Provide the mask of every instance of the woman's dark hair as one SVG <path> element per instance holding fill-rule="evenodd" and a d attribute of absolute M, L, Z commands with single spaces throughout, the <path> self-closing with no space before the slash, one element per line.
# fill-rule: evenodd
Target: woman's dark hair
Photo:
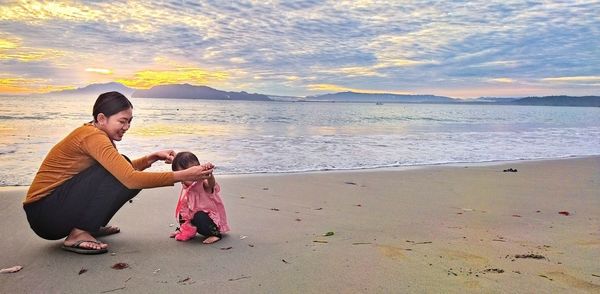
<path fill-rule="evenodd" d="M 172 162 L 172 170 L 175 171 L 186 169 L 192 166 L 195 166 L 200 164 L 198 159 L 193 153 L 185 151 L 185 152 L 178 152 Z"/>
<path fill-rule="evenodd" d="M 130 108 L 133 108 L 133 106 L 129 100 L 122 94 L 113 90 L 112 92 L 107 92 L 99 95 L 93 107 L 93 114 L 94 122 L 97 122 L 97 118 L 98 114 L 103 113 L 107 118 L 117 113 Z"/>

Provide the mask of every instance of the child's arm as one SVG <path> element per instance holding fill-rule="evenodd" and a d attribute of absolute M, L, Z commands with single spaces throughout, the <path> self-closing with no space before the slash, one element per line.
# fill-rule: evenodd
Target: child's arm
<path fill-rule="evenodd" d="M 216 182 L 213 174 L 212 171 L 206 181 L 203 181 L 203 186 L 204 190 L 208 193 L 214 193 L 214 189 Z M 202 165 L 205 169 L 209 170 L 210 169 L 214 169 L 215 166 L 211 163 L 209 162 Z"/>
<path fill-rule="evenodd" d="M 205 181 L 203 182 L 203 186 L 206 192 L 211 194 L 214 193 L 214 188 L 216 183 L 214 175 L 211 173 L 209 178 Z"/>

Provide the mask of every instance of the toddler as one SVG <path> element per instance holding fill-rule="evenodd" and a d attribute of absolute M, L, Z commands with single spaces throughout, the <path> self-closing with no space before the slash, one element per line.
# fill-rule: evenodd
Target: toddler
<path fill-rule="evenodd" d="M 175 214 L 180 226 L 177 231 L 170 235 L 179 241 L 186 241 L 193 238 L 198 233 L 206 237 L 203 243 L 208 244 L 216 242 L 220 240 L 222 236 L 221 234 L 229 231 L 229 228 L 223 203 L 220 197 L 220 187 L 216 182 L 212 172 L 206 180 L 192 182 L 188 181 L 182 182 L 182 188 L 176 208 Z M 175 171 L 186 169 L 192 166 L 202 165 L 205 170 L 213 169 L 214 165 L 207 163 L 201 165 L 197 157 L 192 152 L 181 152 L 176 154 L 172 162 L 172 170 Z"/>

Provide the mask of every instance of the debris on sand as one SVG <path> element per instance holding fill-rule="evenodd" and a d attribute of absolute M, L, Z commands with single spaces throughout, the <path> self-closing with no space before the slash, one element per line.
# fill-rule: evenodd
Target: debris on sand
<path fill-rule="evenodd" d="M 567 211 L 559 211 L 558 213 L 562 215 L 568 216 L 571 214 Z"/>
<path fill-rule="evenodd" d="M 546 259 L 546 257 L 542 255 L 536 254 L 518 254 L 514 256 L 516 257 L 514 258 L 520 258 L 527 259 L 525 258 L 538 259 Z"/>
<path fill-rule="evenodd" d="M 482 272 L 487 273 L 502 273 L 506 272 L 502 269 L 496 268 L 488 268 L 490 269 L 486 269 Z"/>
<path fill-rule="evenodd" d="M 329 231 L 329 232 L 323 234 L 322 236 L 333 236 L 335 233 L 333 231 Z"/>
<path fill-rule="evenodd" d="M 508 169 L 504 169 L 503 172 L 517 172 L 517 169 L 510 168 Z"/>
<path fill-rule="evenodd" d="M 78 271 L 78 275 L 80 275 L 87 272 L 88 270 L 84 268 L 81 268 L 79 272 Z"/>
<path fill-rule="evenodd" d="M 103 291 L 100 293 L 106 293 L 113 292 L 125 289 L 126 287 L 124 286 L 122 287 L 121 287 L 109 290 Z"/>
<path fill-rule="evenodd" d="M 1 268 L 0 273 L 15 273 L 21 270 L 23 267 L 19 265 L 18 265 L 11 267 L 2 269 Z"/>
<path fill-rule="evenodd" d="M 190 282 L 190 284 L 192 284 L 194 283 L 189 281 L 191 281 L 191 279 L 189 276 L 185 278 L 177 281 L 178 284 L 185 284 L 186 282 Z"/>
<path fill-rule="evenodd" d="M 230 281 L 235 281 L 243 279 L 247 279 L 251 277 L 250 276 L 246 276 L 242 275 L 241 277 L 237 278 L 231 278 L 227 280 Z"/>
<path fill-rule="evenodd" d="M 114 264 L 111 268 L 118 270 L 121 270 L 129 267 L 129 266 L 127 263 L 123 263 L 122 262 Z"/>
<path fill-rule="evenodd" d="M 541 275 L 537 275 L 539 276 L 547 279 L 551 281 L 553 281 L 553 279 L 548 277 L 549 276 L 543 275 L 539 274 Z"/>
<path fill-rule="evenodd" d="M 344 184 L 353 185 L 358 185 L 354 182 L 347 181 L 343 183 L 346 183 Z"/>
<path fill-rule="evenodd" d="M 433 242 L 431 241 L 416 242 L 411 240 L 406 240 L 406 242 L 411 243 L 415 245 L 424 244 L 430 244 Z"/>

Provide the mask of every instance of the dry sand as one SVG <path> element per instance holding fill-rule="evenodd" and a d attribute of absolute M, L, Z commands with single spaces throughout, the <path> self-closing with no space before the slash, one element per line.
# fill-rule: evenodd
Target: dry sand
<path fill-rule="evenodd" d="M 0 293 L 185 293 L 214 291 L 220 293 L 554 293 L 600 293 L 600 157 L 470 166 L 439 166 L 408 169 L 245 176 L 218 176 L 232 231 L 221 241 L 211 245 L 202 245 L 200 236 L 188 242 L 179 242 L 169 238 L 179 186 L 145 190 L 119 212 L 111 223 L 121 227 L 122 233 L 100 239 L 110 244 L 110 253 L 96 256 L 79 255 L 60 250 L 61 242 L 41 240 L 29 228 L 20 204 L 26 187 L 4 188 L 0 191 L 0 210 L 2 214 L 0 268 L 22 265 L 24 269 L 14 274 L 0 274 Z M 119 262 L 127 263 L 130 268 L 115 270 L 110 267 Z M 519 172 L 502 172 L 512 167 Z"/>

